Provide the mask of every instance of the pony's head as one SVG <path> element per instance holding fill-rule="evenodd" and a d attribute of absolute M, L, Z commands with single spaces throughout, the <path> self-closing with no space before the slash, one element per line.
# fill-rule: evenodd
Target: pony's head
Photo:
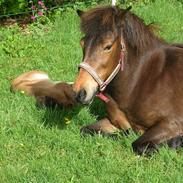
<path fill-rule="evenodd" d="M 114 76 L 113 71 L 119 71 L 118 66 L 121 59 L 121 53 L 125 54 L 125 58 L 128 52 L 127 47 L 134 51 L 132 53 L 139 53 L 146 50 L 148 47 L 153 45 L 153 41 L 154 35 L 150 28 L 143 23 L 143 20 L 138 17 L 129 11 L 132 8 L 122 9 L 115 7 L 108 6 L 106 7 L 100 7 L 89 10 L 85 12 L 78 10 L 77 12 L 81 19 L 81 30 L 84 34 L 84 36 L 81 40 L 80 43 L 83 50 L 83 61 L 80 67 L 79 73 L 73 86 L 73 90 L 75 91 L 76 95 L 76 99 L 80 102 L 84 104 L 90 103 L 97 92 L 102 90 L 106 87 L 102 84 L 109 84 L 108 80 L 112 80 Z M 107 80 L 107 83 L 103 82 Z"/>
<path fill-rule="evenodd" d="M 83 50 L 83 62 L 91 67 L 102 81 L 105 81 L 110 75 L 119 63 L 121 51 L 122 47 L 124 50 L 124 42 L 120 27 L 121 27 L 122 21 L 119 22 L 119 19 L 122 19 L 128 11 L 130 9 L 121 9 L 114 7 L 98 7 L 100 8 L 95 8 L 85 12 L 78 10 L 77 12 L 81 19 L 81 30 L 84 34 L 84 36 L 81 40 L 80 43 Z M 76 94 L 76 99 L 80 102 L 84 104 L 90 103 L 97 92 L 99 91 L 100 85 L 96 78 L 91 75 L 84 67 L 80 67 L 79 73 L 74 84 L 73 88 Z"/>

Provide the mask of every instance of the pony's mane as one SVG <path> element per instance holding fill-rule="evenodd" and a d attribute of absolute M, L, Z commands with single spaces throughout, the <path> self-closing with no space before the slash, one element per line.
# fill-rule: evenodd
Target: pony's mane
<path fill-rule="evenodd" d="M 157 43 L 157 42 L 161 40 L 154 34 L 154 28 L 153 24 L 146 25 L 143 20 L 136 15 L 123 9 L 121 9 L 117 7 L 107 6 L 102 6 L 104 7 L 99 7 L 91 9 L 85 12 L 81 17 L 81 30 L 86 36 L 99 35 L 105 34 L 106 32 L 111 31 L 117 30 L 119 34 L 120 33 L 123 32 L 124 38 L 126 42 L 126 43 L 130 44 L 131 47 L 136 49 L 138 51 L 149 48 L 147 47 Z"/>

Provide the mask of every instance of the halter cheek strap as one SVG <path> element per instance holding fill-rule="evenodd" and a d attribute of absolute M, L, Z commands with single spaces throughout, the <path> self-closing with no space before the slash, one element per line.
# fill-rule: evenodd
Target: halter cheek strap
<path fill-rule="evenodd" d="M 88 72 L 98 84 L 99 85 L 99 89 L 100 93 L 95 96 L 97 96 L 101 99 L 106 102 L 110 101 L 109 100 L 102 92 L 104 91 L 106 87 L 114 78 L 120 70 L 123 71 L 124 67 L 124 52 L 123 47 L 120 54 L 120 58 L 119 61 L 117 65 L 110 75 L 109 76 L 104 82 L 97 73 L 88 63 L 84 62 L 83 62 L 79 64 L 79 68 L 82 68 Z"/>
<path fill-rule="evenodd" d="M 82 68 L 88 72 L 95 80 L 99 85 L 100 86 L 102 86 L 104 82 L 99 76 L 96 72 L 88 63 L 84 62 L 83 62 L 79 64 L 79 68 Z"/>

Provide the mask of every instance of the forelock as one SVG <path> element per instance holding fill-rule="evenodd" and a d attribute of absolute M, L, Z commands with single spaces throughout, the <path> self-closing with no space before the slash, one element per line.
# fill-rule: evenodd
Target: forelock
<path fill-rule="evenodd" d="M 119 11 L 119 9 L 115 7 L 108 6 L 106 7 L 99 7 L 86 11 L 81 17 L 81 31 L 87 36 L 97 35 L 102 33 L 105 34 L 106 32 L 113 31 L 115 27 L 115 21 L 118 15 Z"/>

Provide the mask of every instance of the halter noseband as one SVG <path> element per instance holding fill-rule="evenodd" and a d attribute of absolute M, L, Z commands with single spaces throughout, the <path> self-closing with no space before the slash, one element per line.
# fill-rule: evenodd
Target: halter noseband
<path fill-rule="evenodd" d="M 88 72 L 98 84 L 99 86 L 99 90 L 100 92 L 98 96 L 100 97 L 98 98 L 100 98 L 106 102 L 108 102 L 108 100 L 106 100 L 104 95 L 102 93 L 105 89 L 107 85 L 111 82 L 120 70 L 120 68 L 122 72 L 124 68 L 124 46 L 122 43 L 122 48 L 121 50 L 120 57 L 119 61 L 117 65 L 110 75 L 109 76 L 104 82 L 101 78 L 93 68 L 87 63 L 83 61 L 83 62 L 79 64 L 79 68 L 82 68 Z"/>

